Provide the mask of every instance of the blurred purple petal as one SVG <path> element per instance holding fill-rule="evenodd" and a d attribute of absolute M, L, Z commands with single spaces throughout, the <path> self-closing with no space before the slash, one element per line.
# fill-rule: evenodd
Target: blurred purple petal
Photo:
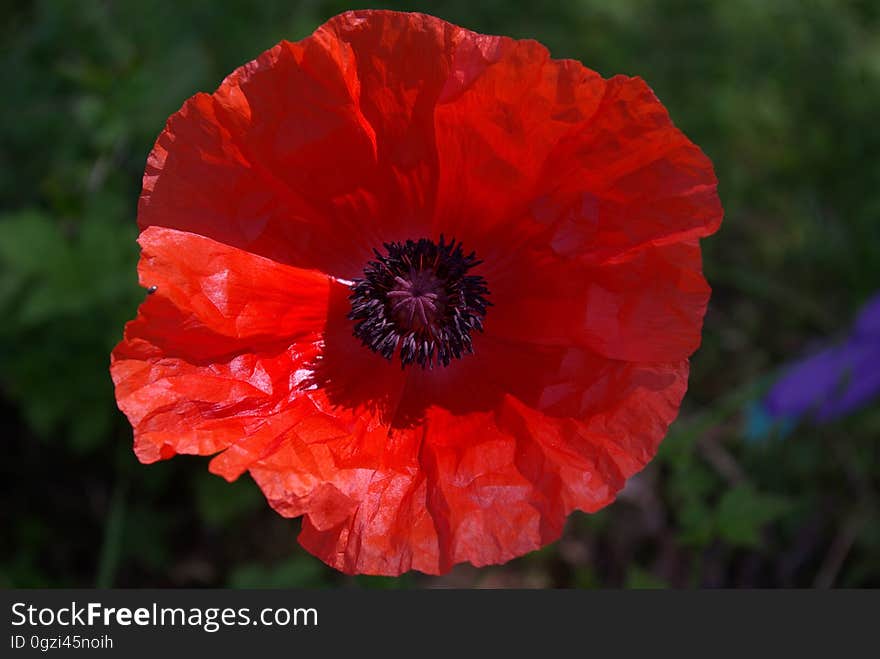
<path fill-rule="evenodd" d="M 880 393 L 880 341 L 852 340 L 845 344 L 831 347 L 809 357 L 790 368 L 769 393 L 765 402 L 768 413 L 774 417 L 795 417 L 811 414 L 819 421 L 828 421 L 846 414 L 862 406 Z"/>
<path fill-rule="evenodd" d="M 842 417 L 866 405 L 880 394 L 880 341 L 870 343 L 866 343 L 852 356 L 855 361 L 849 374 L 845 375 L 841 385 L 841 389 L 821 406 L 816 415 L 818 421 L 827 421 Z"/>
<path fill-rule="evenodd" d="M 880 293 L 869 300 L 861 309 L 854 325 L 853 334 L 858 337 L 863 338 L 873 337 L 880 342 Z"/>

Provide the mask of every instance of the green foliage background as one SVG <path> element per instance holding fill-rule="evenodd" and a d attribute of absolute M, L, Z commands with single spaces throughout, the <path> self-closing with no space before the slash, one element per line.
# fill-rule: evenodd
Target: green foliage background
<path fill-rule="evenodd" d="M 212 91 L 227 73 L 282 39 L 301 39 L 334 13 L 370 5 L 321 0 L 87 2 L 46 0 L 3 4 L 1 11 L 0 124 L 0 489 L 0 586 L 296 586 L 417 587 L 434 585 L 535 587 L 880 586 L 880 527 L 878 513 L 880 406 L 876 404 L 832 426 L 798 426 L 787 436 L 751 443 L 744 439 L 743 410 L 761 393 L 779 367 L 817 341 L 844 332 L 856 309 L 880 284 L 880 4 L 872 1 L 733 0 L 716 2 L 571 0 L 555 3 L 453 0 L 420 5 L 386 2 L 383 7 L 426 11 L 475 30 L 541 40 L 557 58 L 577 58 L 606 76 L 619 73 L 644 76 L 680 126 L 715 162 L 727 218 L 720 234 L 705 242 L 705 268 L 714 293 L 685 405 L 654 463 L 633 481 L 616 504 L 595 516 L 573 514 L 562 541 L 504 566 L 478 570 L 463 565 L 445 577 L 353 578 L 334 573 L 296 545 L 297 524 L 274 515 L 247 477 L 231 485 L 207 473 L 205 460 L 181 457 L 146 468 L 131 453 L 131 429 L 114 404 L 107 357 L 144 294 L 136 285 L 136 205 L 145 159 L 166 118 L 196 91 Z"/>

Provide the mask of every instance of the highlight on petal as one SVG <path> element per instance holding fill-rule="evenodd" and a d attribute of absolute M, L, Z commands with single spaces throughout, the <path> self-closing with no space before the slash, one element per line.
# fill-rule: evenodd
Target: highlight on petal
<path fill-rule="evenodd" d="M 572 510 L 595 511 L 611 503 L 627 479 L 648 463 L 675 417 L 687 386 L 688 358 L 697 348 L 709 294 L 697 241 L 718 229 L 722 215 L 712 163 L 673 123 L 654 93 L 639 78 L 604 78 L 576 61 L 554 60 L 538 42 L 475 33 L 427 15 L 365 10 L 338 15 L 299 43 L 282 42 L 230 74 L 213 94 L 197 94 L 169 119 L 148 159 L 139 207 L 141 284 L 151 291 L 112 356 L 111 371 L 120 408 L 132 422 L 137 458 L 148 463 L 182 453 L 213 455 L 209 470 L 231 481 L 248 471 L 279 515 L 303 518 L 300 544 L 328 564 L 344 572 L 395 575 L 412 569 L 437 575 L 464 561 L 480 566 L 504 562 L 555 541 Z M 394 250 L 396 260 L 389 276 L 359 287 L 371 263 Z M 427 257 L 452 238 L 465 250 L 454 258 Z M 355 337 L 354 318 L 371 321 L 367 343 Z M 401 359 L 406 339 L 422 359 Z M 436 359 L 435 346 L 455 346 L 455 354 Z M 400 299 L 423 313 L 404 317 Z"/>
<path fill-rule="evenodd" d="M 307 378 L 324 330 L 331 286 L 339 286 L 322 274 L 282 265 L 194 234 L 152 227 L 143 232 L 140 239 L 143 252 L 139 269 L 142 284 L 154 291 L 141 306 L 137 318 L 127 325 L 125 337 L 112 354 L 111 372 L 120 409 L 127 414 L 135 430 L 135 449 L 141 461 L 150 462 L 179 453 L 211 454 L 257 432 L 296 395 L 298 384 Z"/>
<path fill-rule="evenodd" d="M 552 359 L 545 348 L 505 347 L 494 350 L 484 345 L 482 375 L 464 360 L 439 383 L 426 376 L 410 376 L 396 423 L 372 429 L 364 423 L 349 434 L 314 428 L 289 434 L 277 451 L 255 464 L 250 471 L 274 508 L 286 517 L 305 515 L 301 544 L 343 572 L 394 575 L 412 569 L 434 574 L 442 573 L 463 560 L 478 565 L 496 564 L 543 546 L 559 537 L 566 516 L 574 510 L 595 511 L 610 503 L 627 480 L 650 460 L 677 411 L 686 387 L 688 363 L 641 365 L 598 358 L 578 349 L 552 349 Z M 530 361 L 520 373 L 505 365 L 518 355 Z"/>

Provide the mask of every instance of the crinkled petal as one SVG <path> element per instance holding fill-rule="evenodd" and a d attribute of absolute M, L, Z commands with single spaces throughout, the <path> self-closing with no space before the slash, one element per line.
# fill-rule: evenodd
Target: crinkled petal
<path fill-rule="evenodd" d="M 553 168 L 552 152 L 563 137 L 581 131 L 596 112 L 606 83 L 599 75 L 573 60 L 552 61 L 546 48 L 534 41 L 466 33 L 455 53 L 452 74 L 437 107 L 435 117 L 439 166 L 438 197 L 434 232 L 454 236 L 476 249 L 482 258 L 493 259 L 516 244 L 524 244 L 534 232 L 524 217 L 532 201 L 543 192 L 541 179 L 544 168 Z M 511 222 L 516 222 L 515 235 L 511 235 Z"/>
<path fill-rule="evenodd" d="M 479 272 L 490 282 L 493 306 L 486 320 L 486 334 L 544 344 L 581 345 L 613 359 L 671 361 L 689 356 L 697 349 L 710 290 L 703 277 L 698 239 L 717 230 L 722 214 L 714 171 L 708 158 L 673 125 L 662 105 L 643 81 L 619 76 L 608 81 L 576 62 L 551 60 L 540 43 L 470 34 L 456 49 L 453 76 L 437 108 L 438 155 L 440 162 L 435 232 L 454 235 L 486 261 Z"/>
<path fill-rule="evenodd" d="M 179 453 L 211 454 L 254 435 L 271 432 L 275 425 L 274 416 L 286 411 L 312 373 L 324 331 L 331 289 L 342 287 L 320 273 L 292 268 L 194 234 L 156 227 L 145 230 L 140 239 L 143 252 L 139 268 L 142 285 L 156 287 L 140 308 L 137 318 L 127 325 L 124 339 L 113 351 L 111 367 L 118 404 L 135 428 L 135 450 L 142 462 L 150 462 Z"/>
<path fill-rule="evenodd" d="M 611 502 L 626 480 L 650 460 L 677 411 L 687 383 L 688 363 L 640 364 L 610 360 L 577 348 L 519 345 L 483 340 L 478 359 L 462 360 L 438 373 L 410 372 L 392 427 L 356 427 L 351 434 L 303 433 L 290 435 L 279 449 L 253 466 L 251 472 L 274 508 L 287 516 L 305 515 L 300 543 L 329 564 L 347 573 L 395 574 L 411 569 L 440 574 L 463 560 L 478 565 L 496 564 L 540 547 L 558 537 L 567 515 L 574 509 L 594 511 Z"/>
<path fill-rule="evenodd" d="M 335 435 L 307 430 L 291 433 L 277 450 L 253 466 L 251 473 L 273 507 L 281 514 L 291 517 L 305 515 L 300 543 L 332 566 L 349 573 L 398 574 L 411 569 L 438 574 L 436 531 L 425 508 L 426 480 L 419 464 L 420 430 L 396 430 L 359 423 L 347 434 Z"/>
<path fill-rule="evenodd" d="M 635 361 L 672 361 L 689 357 L 700 345 L 702 323 L 711 291 L 702 274 L 701 251 L 695 240 L 685 242 L 647 247 L 634 254 L 625 262 L 596 265 L 556 255 L 539 248 L 522 250 L 517 256 L 520 267 L 496 268 L 486 275 L 492 283 L 492 308 L 485 325 L 487 335 L 545 345 L 580 345 L 608 358 Z"/>
<path fill-rule="evenodd" d="M 376 244 L 430 232 L 437 178 L 433 110 L 448 78 L 452 57 L 461 29 L 428 16 L 376 11 L 367 18 L 355 11 L 333 18 L 312 36 L 297 43 L 283 42 L 227 77 L 214 95 L 198 94 L 170 119 L 148 160 L 139 210 L 140 228 L 157 225 L 189 231 L 300 267 L 318 269 L 344 279 L 357 276 Z"/>
<path fill-rule="evenodd" d="M 290 374 L 305 366 L 301 354 L 288 351 L 277 353 L 245 353 L 226 360 L 217 359 L 209 363 L 193 363 L 173 357 L 127 358 L 125 348 L 117 349 L 111 369 L 119 407 L 131 421 L 135 434 L 135 452 L 141 461 L 147 463 L 169 458 L 178 453 L 210 455 L 248 438 L 274 431 L 277 426 L 276 415 L 286 412 L 295 382 Z"/>
<path fill-rule="evenodd" d="M 563 139 L 548 159 L 540 189 L 530 209 L 530 217 L 547 227 L 546 241 L 557 253 L 593 263 L 618 262 L 632 258 L 639 250 L 649 246 L 682 242 L 710 235 L 719 228 L 723 213 L 717 191 L 717 182 L 711 162 L 671 121 L 666 110 L 642 79 L 617 76 L 607 81 L 603 98 L 592 119 L 578 132 Z"/>

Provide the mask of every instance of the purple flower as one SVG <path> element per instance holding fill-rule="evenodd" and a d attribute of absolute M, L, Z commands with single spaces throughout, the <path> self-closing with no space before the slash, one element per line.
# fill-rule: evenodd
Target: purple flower
<path fill-rule="evenodd" d="M 844 416 L 866 405 L 880 394 L 880 295 L 875 295 L 861 310 L 849 334 L 843 342 L 823 349 L 790 366 L 764 399 L 762 408 L 773 419 L 808 417 L 818 422 L 827 422 Z"/>

